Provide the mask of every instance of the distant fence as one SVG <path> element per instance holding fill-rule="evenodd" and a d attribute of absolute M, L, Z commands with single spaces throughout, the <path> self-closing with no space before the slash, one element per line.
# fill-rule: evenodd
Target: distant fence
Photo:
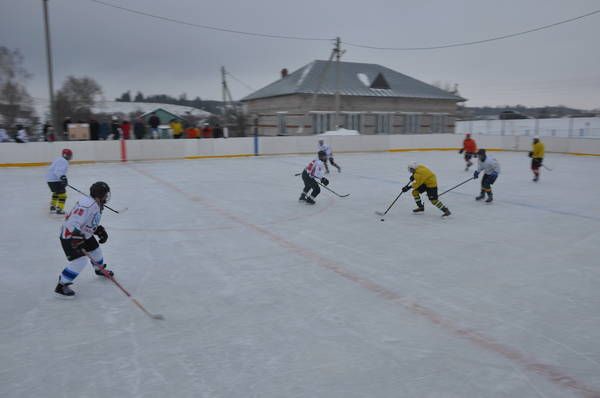
<path fill-rule="evenodd" d="M 547 137 L 600 138 L 600 117 L 591 117 L 589 118 L 563 118 L 541 119 L 487 120 L 461 121 L 456 122 L 455 133 L 460 134 L 471 133 L 485 135 L 497 135 L 530 136 L 538 135 L 541 137 Z"/>

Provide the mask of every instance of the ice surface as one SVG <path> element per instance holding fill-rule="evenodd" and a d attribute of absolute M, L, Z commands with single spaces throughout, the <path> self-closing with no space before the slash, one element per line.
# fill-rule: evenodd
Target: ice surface
<path fill-rule="evenodd" d="M 97 278 L 89 267 L 75 280 L 76 300 L 67 301 L 54 298 L 53 287 L 66 261 L 57 241 L 60 220 L 47 214 L 49 192 L 44 180 L 45 168 L 1 169 L 0 255 L 2 267 L 0 311 L 0 397 L 594 397 L 600 392 L 600 158 L 548 155 L 546 162 L 554 171 L 543 170 L 540 183 L 532 183 L 528 157 L 522 153 L 496 153 L 503 170 L 494 187 L 494 204 L 474 202 L 479 183 L 472 181 L 440 198 L 454 213 L 448 220 L 426 200 L 426 213 L 413 216 L 411 194 L 403 195 L 382 223 L 373 211 L 384 211 L 407 180 L 406 163 L 415 159 L 436 171 L 441 191 L 470 177 L 460 156 L 453 152 L 408 153 L 336 154 L 343 171 L 329 174 L 331 189 L 352 195 L 344 200 L 323 191 L 314 207 L 299 203 L 300 178 L 294 176 L 312 157 L 298 156 L 127 163 L 71 166 L 69 183 L 84 190 L 95 180 L 106 180 L 112 188 L 112 207 L 130 209 L 121 215 L 105 212 L 102 222 L 110 235 L 103 254 L 120 282 L 151 312 L 164 314 L 165 321 L 151 320 L 110 282 Z M 69 208 L 79 195 L 71 191 L 67 203 Z"/>

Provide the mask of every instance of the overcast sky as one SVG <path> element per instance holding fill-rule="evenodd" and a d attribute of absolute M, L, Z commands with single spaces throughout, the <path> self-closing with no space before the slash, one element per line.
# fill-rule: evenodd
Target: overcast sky
<path fill-rule="evenodd" d="M 67 75 L 94 77 L 103 88 L 105 98 L 111 100 L 128 90 L 152 94 L 164 93 L 176 96 L 184 92 L 191 98 L 221 99 L 220 68 L 223 64 L 233 75 L 256 90 L 277 79 L 281 68 L 287 67 L 291 72 L 316 59 L 328 59 L 333 44 L 326 41 L 298 41 L 251 37 L 196 28 L 136 15 L 86 0 L 50 0 L 50 22 L 54 56 L 55 84 L 59 88 Z M 600 8 L 599 0 L 510 0 L 498 1 L 476 0 L 449 1 L 443 0 L 305 0 L 301 1 L 269 0 L 236 1 L 230 0 L 103 0 L 121 6 L 190 22 L 259 33 L 326 38 L 340 36 L 343 41 L 383 47 L 404 47 L 427 46 L 482 39 L 522 31 L 587 13 Z M 588 109 L 600 107 L 600 13 L 587 18 L 524 36 L 473 46 L 425 51 L 381 51 L 349 47 L 342 60 L 380 64 L 428 83 L 438 81 L 458 84 L 461 95 L 469 99 L 468 106 L 519 104 L 535 106 L 560 104 Z M 25 66 L 34 75 L 27 85 L 33 97 L 48 98 L 43 26 L 42 0 L 0 0 L 0 45 L 19 50 L 25 55 Z M 251 90 L 232 79 L 229 83 L 234 100 L 247 95 Z"/>

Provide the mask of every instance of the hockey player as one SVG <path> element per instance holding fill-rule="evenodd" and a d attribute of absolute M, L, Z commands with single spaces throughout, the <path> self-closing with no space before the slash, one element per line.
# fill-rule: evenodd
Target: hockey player
<path fill-rule="evenodd" d="M 337 168 L 338 172 L 341 172 L 341 167 L 337 164 L 334 161 L 331 148 L 329 145 L 325 144 L 323 139 L 318 140 L 319 146 L 319 151 L 322 151 L 326 153 L 326 159 L 324 160 L 324 164 L 327 175 L 329 171 L 327 163 L 328 159 L 330 163 Z"/>
<path fill-rule="evenodd" d="M 471 138 L 471 134 L 466 134 L 465 138 L 463 141 L 463 147 L 459 150 L 459 154 L 462 154 L 464 151 L 464 158 L 466 165 L 465 171 L 468 171 L 472 165 L 471 158 L 476 157 L 477 155 L 477 148 L 475 140 Z"/>
<path fill-rule="evenodd" d="M 315 198 L 320 194 L 320 187 L 316 180 L 320 180 L 323 185 L 327 186 L 330 182 L 324 176 L 324 162 L 328 159 L 325 151 L 318 151 L 318 157 L 310 162 L 302 172 L 302 177 L 304 184 L 304 188 L 300 196 L 299 200 L 304 201 L 308 204 L 315 204 Z M 312 194 L 310 196 L 308 192 L 312 190 Z"/>
<path fill-rule="evenodd" d="M 65 214 L 64 209 L 67 196 L 66 192 L 66 188 L 68 184 L 67 173 L 69 162 L 72 159 L 73 153 L 70 149 L 66 148 L 62 150 L 62 155 L 54 160 L 48 170 L 46 177 L 48 185 L 52 193 L 50 208 L 50 213 Z"/>
<path fill-rule="evenodd" d="M 484 171 L 484 175 L 481 181 L 481 190 L 480 195 L 475 198 L 478 201 L 484 199 L 486 192 L 488 197 L 485 202 L 489 203 L 493 201 L 493 195 L 491 187 L 496 180 L 500 172 L 500 165 L 496 159 L 487 155 L 484 148 L 478 150 L 478 169 L 474 173 L 473 178 L 477 179 L 481 171 Z"/>
<path fill-rule="evenodd" d="M 60 240 L 63 250 L 68 260 L 68 264 L 61 273 L 55 291 L 59 295 L 69 297 L 76 295 L 70 286 L 85 267 L 88 256 L 97 276 L 104 276 L 107 272 L 111 277 L 114 273 L 106 268 L 102 253 L 98 243 L 102 244 L 107 241 L 108 235 L 105 229 L 100 225 L 100 221 L 104 204 L 110 200 L 110 187 L 104 182 L 99 181 L 90 186 L 90 196 L 79 200 L 66 217 L 61 229 Z M 98 242 L 94 235 L 98 235 Z"/>
<path fill-rule="evenodd" d="M 437 180 L 434 173 L 423 165 L 419 165 L 415 162 L 411 162 L 408 166 L 408 170 L 411 174 L 410 181 L 413 181 L 412 188 L 412 195 L 418 207 L 412 211 L 415 213 L 424 212 L 424 205 L 421 200 L 420 194 L 426 192 L 431 203 L 443 212 L 443 217 L 449 216 L 451 213 L 449 209 L 444 206 L 442 202 L 438 200 L 437 185 Z M 402 188 L 402 192 L 406 192 L 411 188 L 410 184 Z"/>
<path fill-rule="evenodd" d="M 544 144 L 540 141 L 539 137 L 535 136 L 533 140 L 532 147 L 532 151 L 529 152 L 529 157 L 532 158 L 531 164 L 531 168 L 533 172 L 534 176 L 533 181 L 536 182 L 539 180 L 540 170 L 541 165 L 542 167 L 543 158 L 545 153 L 545 149 Z"/>

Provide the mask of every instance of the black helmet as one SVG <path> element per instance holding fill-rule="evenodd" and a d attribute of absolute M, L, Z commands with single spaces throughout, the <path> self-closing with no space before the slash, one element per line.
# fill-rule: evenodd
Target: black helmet
<path fill-rule="evenodd" d="M 110 188 L 105 182 L 99 181 L 91 185 L 90 190 L 90 196 L 95 199 L 100 199 L 103 204 L 109 201 L 110 195 Z"/>
<path fill-rule="evenodd" d="M 486 150 L 482 148 L 480 149 L 479 149 L 477 153 L 480 157 L 482 155 L 485 156 L 486 154 Z"/>

